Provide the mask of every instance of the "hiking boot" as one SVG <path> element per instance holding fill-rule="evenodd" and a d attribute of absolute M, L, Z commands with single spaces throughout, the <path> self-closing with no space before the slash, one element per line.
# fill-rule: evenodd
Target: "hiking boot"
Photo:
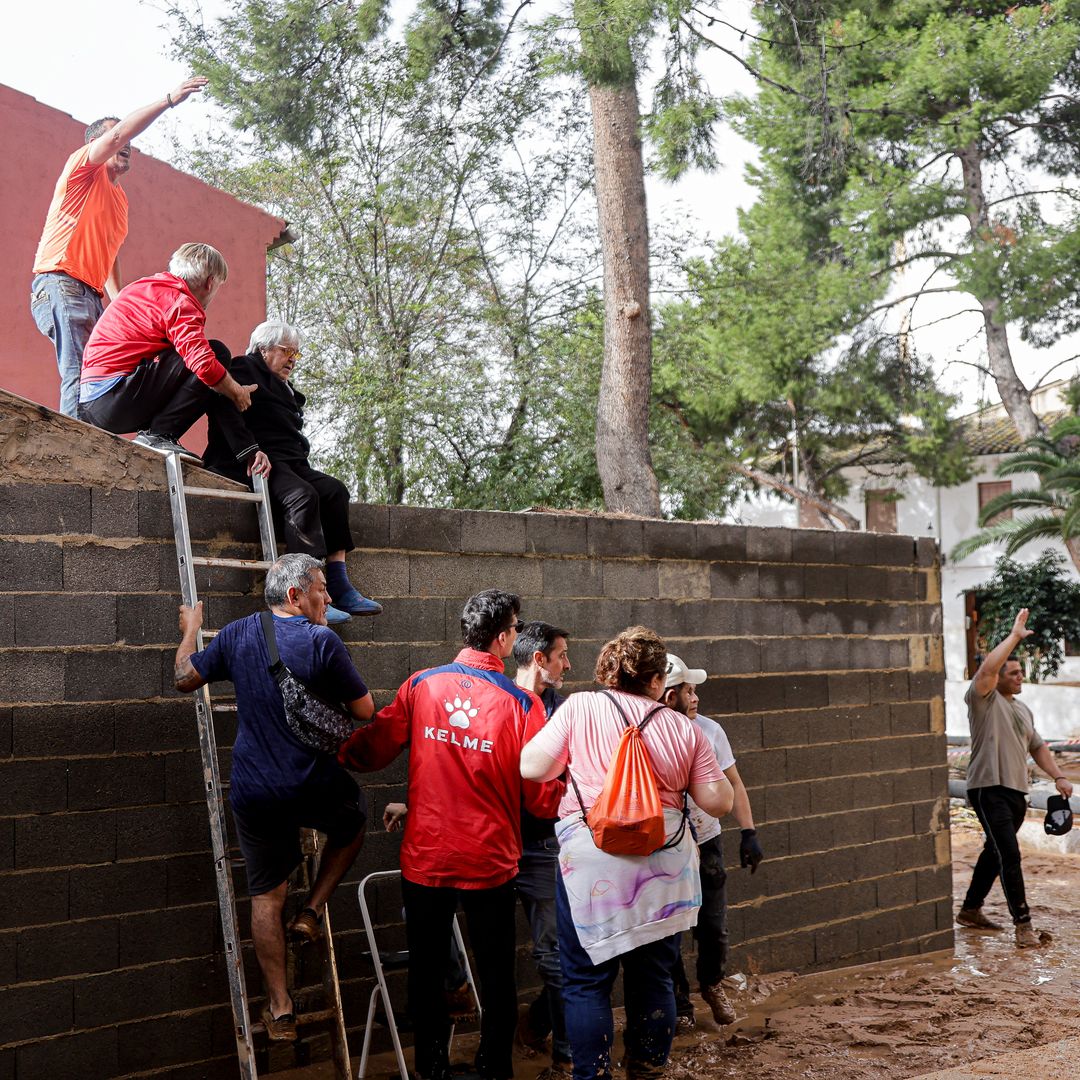
<path fill-rule="evenodd" d="M 1018 948 L 1025 948 L 1036 947 L 1044 943 L 1041 939 L 1041 935 L 1035 931 L 1030 922 L 1023 922 L 1015 925 L 1015 943 Z"/>
<path fill-rule="evenodd" d="M 729 1025 L 735 1022 L 737 1014 L 735 1008 L 726 995 L 721 984 L 719 983 L 702 989 L 701 996 L 711 1009 L 714 1020 L 718 1025 Z"/>
<path fill-rule="evenodd" d="M 696 1022 L 695 1017 L 691 1014 L 679 1014 L 676 1019 L 675 1035 L 680 1036 L 692 1033 L 696 1028 Z"/>
<path fill-rule="evenodd" d="M 269 1005 L 262 1010 L 261 1019 L 269 1039 L 273 1041 L 295 1041 L 297 1037 L 296 1019 L 294 1013 L 290 1012 L 277 1017 L 273 1017 Z"/>
<path fill-rule="evenodd" d="M 322 920 L 312 908 L 304 906 L 288 925 L 288 932 L 296 937 L 305 939 L 309 942 L 314 943 L 321 939 L 323 933 Z"/>
<path fill-rule="evenodd" d="M 184 459 L 198 465 L 202 465 L 202 459 L 168 436 L 156 434 L 149 431 L 140 431 L 132 441 L 135 444 L 162 454 L 178 454 Z"/>
<path fill-rule="evenodd" d="M 956 918 L 956 922 L 960 925 L 971 928 L 997 931 L 1002 930 L 1003 926 L 987 918 L 980 908 L 961 908 Z"/>
<path fill-rule="evenodd" d="M 476 1011 L 476 1004 L 468 981 L 463 981 L 458 987 L 445 991 L 445 997 L 448 1014 L 451 1019 L 460 1019 L 474 1015 Z"/>

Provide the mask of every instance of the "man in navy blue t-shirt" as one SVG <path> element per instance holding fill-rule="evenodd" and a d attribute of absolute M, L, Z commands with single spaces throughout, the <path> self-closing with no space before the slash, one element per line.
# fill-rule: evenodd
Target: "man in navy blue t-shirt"
<path fill-rule="evenodd" d="M 202 652 L 196 652 L 196 634 L 202 623 L 202 602 L 194 608 L 180 606 L 182 641 L 176 655 L 175 687 L 190 692 L 209 682 L 231 680 L 235 685 L 239 728 L 233 749 L 230 800 L 252 900 L 252 935 L 269 1000 L 262 1017 L 270 1039 L 296 1039 L 294 1007 L 286 982 L 285 930 L 282 919 L 289 877 L 301 859 L 299 828 L 315 828 L 328 836 L 319 871 L 303 909 L 289 925 L 289 931 L 314 941 L 320 936 L 323 910 L 337 884 L 352 865 L 363 842 L 366 811 L 357 785 L 333 756 L 302 744 L 287 726 L 282 694 L 269 670 L 270 659 L 259 614 L 228 623 Z M 280 557 L 266 574 L 265 600 L 273 614 L 276 643 L 282 661 L 296 677 L 321 698 L 343 703 L 357 721 L 369 720 L 374 712 L 373 700 L 341 640 L 325 624 L 329 597 L 321 562 L 310 555 L 296 553 Z"/>

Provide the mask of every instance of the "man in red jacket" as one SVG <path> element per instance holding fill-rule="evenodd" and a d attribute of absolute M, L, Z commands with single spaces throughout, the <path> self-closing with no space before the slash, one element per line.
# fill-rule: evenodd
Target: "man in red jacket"
<path fill-rule="evenodd" d="M 229 373 L 230 353 L 222 343 L 205 338 L 206 309 L 228 277 L 228 267 L 222 254 L 208 244 L 186 243 L 171 256 L 168 272 L 140 279 L 123 288 L 94 327 L 83 355 L 79 399 L 79 418 L 116 434 L 138 431 L 136 443 L 164 453 L 177 452 L 193 458 L 177 441 L 200 416 L 212 412 L 238 461 L 248 465 L 248 472 L 269 472 L 269 463 L 239 416 L 249 407 L 255 386 L 240 386 Z"/>
<path fill-rule="evenodd" d="M 338 752 L 342 765 L 364 772 L 381 769 L 409 747 L 408 815 L 400 856 L 409 953 L 409 997 L 415 1033 L 416 1070 L 421 1080 L 450 1080 L 448 1049 L 450 1026 L 442 984 L 449 957 L 453 913 L 460 902 L 465 913 L 478 968 L 483 1006 L 481 1038 L 476 1060 L 477 1074 L 491 1080 L 510 1080 L 517 1004 L 515 976 L 515 878 L 521 853 L 521 807 L 541 818 L 555 817 L 564 786 L 560 780 L 540 784 L 520 779 L 520 749 L 545 725 L 545 711 L 537 696 L 519 687 L 503 673 L 503 659 L 511 654 L 520 626 L 518 596 L 490 589 L 467 600 L 460 620 L 465 647 L 451 664 L 414 673 L 400 688 L 393 702 L 378 713 L 373 724 L 354 733 Z"/>

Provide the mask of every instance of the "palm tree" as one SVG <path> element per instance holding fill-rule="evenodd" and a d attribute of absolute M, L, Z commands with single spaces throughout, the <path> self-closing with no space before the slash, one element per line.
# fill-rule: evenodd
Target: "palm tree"
<path fill-rule="evenodd" d="M 1004 477 L 1022 473 L 1035 473 L 1039 487 L 1008 492 L 989 501 L 981 510 L 979 520 L 981 531 L 957 544 L 950 553 L 953 560 L 961 559 L 978 549 L 1004 540 L 1004 551 L 1009 557 L 1022 547 L 1037 540 L 1059 539 L 1063 542 L 1076 568 L 1080 571 L 1080 416 L 1069 415 L 1055 423 L 1048 433 L 1027 441 L 1023 450 L 1004 461 L 997 469 L 997 475 Z M 1034 512 L 990 524 L 997 515 L 1009 510 Z"/>

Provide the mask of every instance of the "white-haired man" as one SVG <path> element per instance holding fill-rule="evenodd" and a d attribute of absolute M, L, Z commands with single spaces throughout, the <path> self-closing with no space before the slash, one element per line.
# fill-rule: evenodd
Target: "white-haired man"
<path fill-rule="evenodd" d="M 269 464 L 239 415 L 250 406 L 254 385 L 241 385 L 229 374 L 230 352 L 220 341 L 208 341 L 205 334 L 206 309 L 228 277 L 228 267 L 222 254 L 208 244 L 186 243 L 173 254 L 167 272 L 140 279 L 123 288 L 95 326 L 83 355 L 78 417 L 113 433 L 139 432 L 135 442 L 164 453 L 179 452 L 194 458 L 177 441 L 202 416 L 210 412 L 221 423 L 237 460 L 245 463 L 249 472 L 269 473 Z"/>
<path fill-rule="evenodd" d="M 352 865 L 363 842 L 367 803 L 354 780 L 339 766 L 334 756 L 303 744 L 288 726 L 281 690 L 272 674 L 265 629 L 260 613 L 228 623 L 200 653 L 195 650 L 203 613 L 201 602 L 194 608 L 180 606 L 181 643 L 176 653 L 174 684 L 179 691 L 192 692 L 207 682 L 230 680 L 235 684 L 238 728 L 232 755 L 230 797 L 237 839 L 245 861 L 245 874 L 251 899 L 252 939 L 265 982 L 267 1005 L 262 1016 L 270 1040 L 296 1040 L 295 1005 L 286 982 L 286 946 L 283 914 L 290 875 L 301 860 L 300 828 L 312 828 L 327 835 L 318 873 L 299 913 L 288 923 L 291 934 L 315 941 L 322 933 L 322 914 L 337 884 Z M 322 699 L 342 703 L 357 722 L 372 718 L 374 703 L 343 642 L 325 626 L 328 597 L 321 561 L 300 552 L 281 556 L 266 573 L 265 601 L 273 616 L 271 628 L 280 658 L 294 675 Z"/>

